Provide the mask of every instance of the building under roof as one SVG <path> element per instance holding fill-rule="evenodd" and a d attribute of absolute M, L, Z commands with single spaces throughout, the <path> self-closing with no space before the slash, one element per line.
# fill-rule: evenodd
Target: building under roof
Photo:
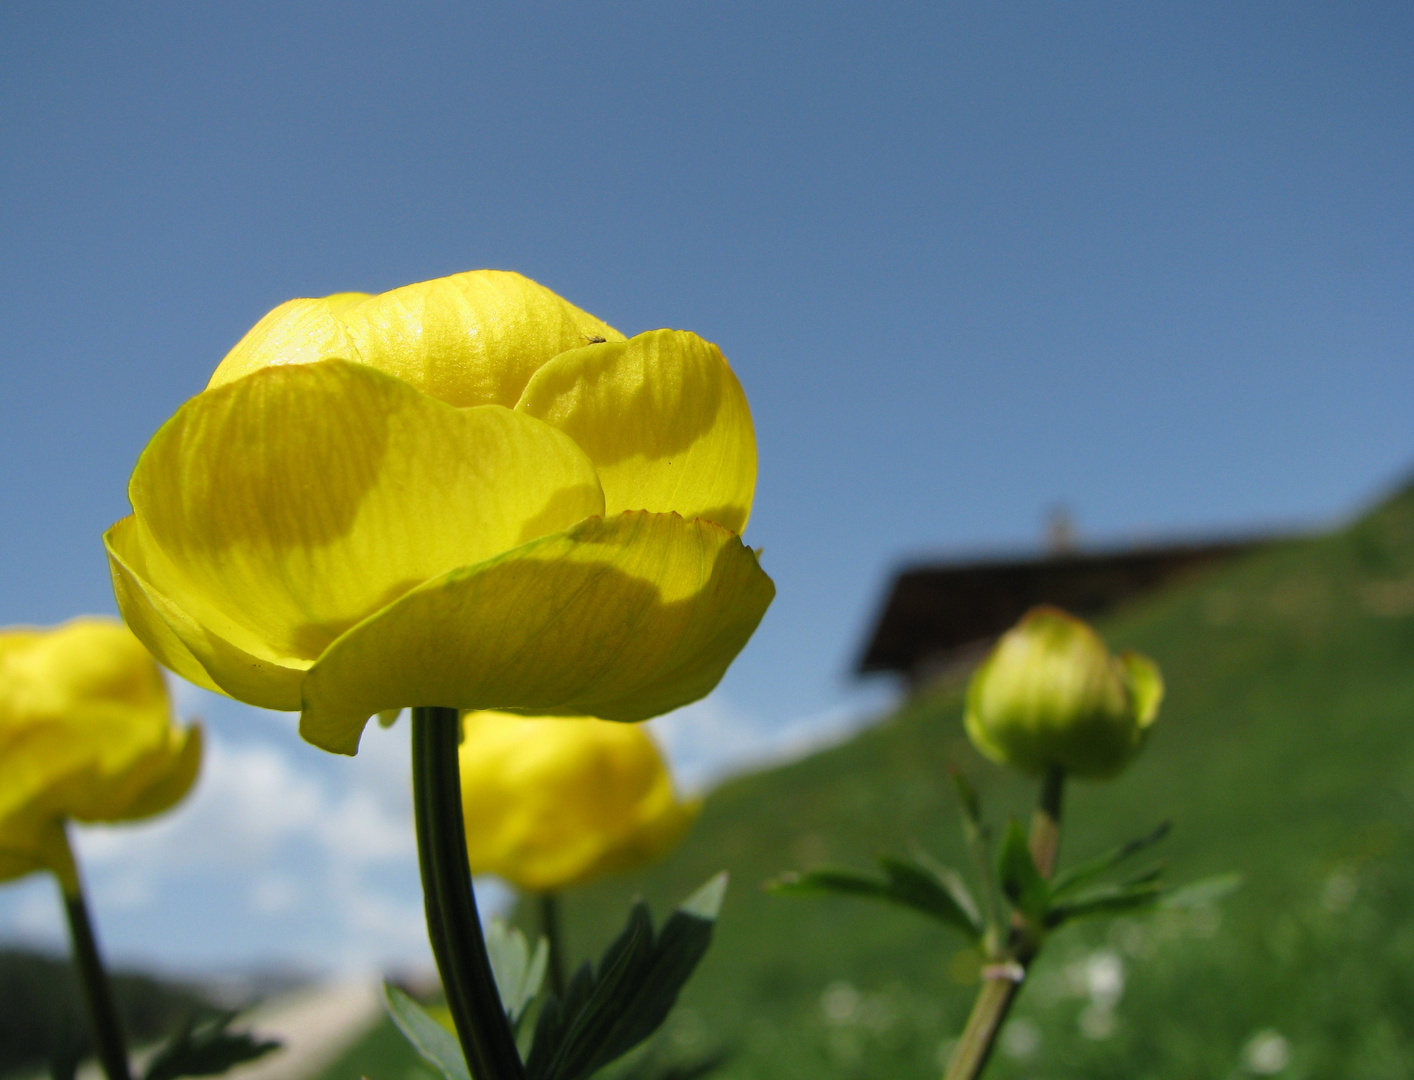
<path fill-rule="evenodd" d="M 1130 599 L 1184 577 L 1198 573 L 1274 541 L 1272 536 L 1203 542 L 1168 544 L 1085 552 L 1061 550 L 1030 558 L 950 562 L 906 566 L 897 573 L 856 670 L 860 675 L 887 671 L 902 674 L 914 689 L 944 675 L 969 668 L 1000 635 L 1036 604 L 1051 604 L 1091 620 Z"/>

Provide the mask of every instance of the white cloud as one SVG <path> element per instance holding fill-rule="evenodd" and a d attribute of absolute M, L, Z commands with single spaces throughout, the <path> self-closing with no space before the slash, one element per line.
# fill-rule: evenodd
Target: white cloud
<path fill-rule="evenodd" d="M 269 966 L 342 972 L 429 967 L 413 826 L 406 719 L 389 731 L 370 724 L 360 754 L 350 759 L 322 753 L 299 740 L 293 717 L 248 708 L 178 683 L 173 689 L 180 714 L 207 717 L 207 750 L 201 777 L 191 796 L 176 810 L 150 823 L 77 829 L 77 845 L 103 943 L 115 959 L 178 970 L 235 973 Z M 716 695 L 651 723 L 686 791 L 699 791 L 733 772 L 793 758 L 846 738 L 865 722 L 866 710 L 842 708 L 781 723 L 767 723 Z M 66 937 L 54 883 L 37 876 L 0 891 L 0 936 L 61 947 Z M 515 893 L 494 879 L 478 879 L 477 894 L 483 917 L 509 909 Z"/>
<path fill-rule="evenodd" d="M 681 789 L 690 793 L 700 792 L 730 775 L 794 760 L 846 740 L 874 719 L 875 712 L 851 704 L 773 724 L 738 708 L 718 694 L 704 699 L 648 723 L 671 763 Z"/>

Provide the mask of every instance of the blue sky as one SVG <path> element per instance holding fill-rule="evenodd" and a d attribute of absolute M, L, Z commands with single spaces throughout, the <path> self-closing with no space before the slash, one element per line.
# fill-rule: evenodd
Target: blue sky
<path fill-rule="evenodd" d="M 688 327 L 721 344 L 745 384 L 756 417 L 762 469 L 749 541 L 762 547 L 780 597 L 717 695 L 668 727 L 683 764 L 702 773 L 705 749 L 735 742 L 738 757 L 775 750 L 878 700 L 846 677 L 891 567 L 906 556 L 1034 547 L 1048 507 L 1066 503 L 1088 542 L 1334 521 L 1372 498 L 1414 466 L 1414 10 L 1403 4 L 391 4 L 91 5 L 8 3 L 0 17 L 0 463 L 0 623 L 47 623 L 113 606 L 98 536 L 127 509 L 124 482 L 143 443 L 258 316 L 287 297 L 384 288 L 477 266 L 522 270 L 623 330 Z M 256 954 L 317 964 L 411 955 L 409 849 L 396 846 L 406 748 L 389 735 L 382 765 L 327 760 L 294 740 L 285 721 L 184 693 L 182 701 L 210 716 L 220 749 L 197 804 L 165 823 L 92 841 L 106 937 L 121 955 L 179 966 L 229 963 Z M 241 821 L 241 789 L 291 794 L 286 823 L 236 860 L 181 876 L 214 821 Z M 0 936 L 52 937 L 40 884 L 0 889 Z M 310 937 L 315 915 L 334 894 L 373 898 L 339 930 Z M 299 879 L 314 850 L 329 880 Z"/>

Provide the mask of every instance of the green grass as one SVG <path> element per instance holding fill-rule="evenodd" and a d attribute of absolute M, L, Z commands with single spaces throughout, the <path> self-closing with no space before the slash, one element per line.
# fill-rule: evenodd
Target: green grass
<path fill-rule="evenodd" d="M 1149 916 L 1064 929 L 1049 943 L 1025 990 L 989 1077 L 1224 1078 L 1247 1075 L 1246 1064 L 1280 1064 L 1276 1032 L 1288 1048 L 1282 1077 L 1405 1077 L 1414 1072 L 1414 492 L 1407 490 L 1346 530 L 1314 540 L 1289 543 L 1147 599 L 1102 626 L 1113 646 L 1139 648 L 1160 661 L 1170 690 L 1150 744 L 1135 765 L 1114 783 L 1070 786 L 1062 854 L 1080 857 L 1172 818 L 1176 828 L 1163 846 L 1174 882 L 1239 869 L 1247 883 L 1217 909 Z M 959 691 L 939 690 L 849 743 L 787 766 L 733 780 L 714 792 L 690 838 L 670 860 L 642 874 L 581 890 L 565 904 L 568 940 L 581 956 L 598 951 L 617 928 L 632 894 L 643 893 L 660 913 L 722 867 L 734 877 L 715 943 L 663 1037 L 686 1052 L 729 1043 L 736 1054 L 718 1075 L 725 1078 L 931 1077 L 971 1005 L 976 965 L 958 937 L 914 915 L 848 901 L 768 897 L 759 884 L 782 870 L 830 862 L 866 866 L 875 853 L 919 844 L 954 866 L 964 862 L 946 768 L 958 764 L 977 782 L 993 825 L 1028 812 L 1035 788 L 978 758 L 961 733 Z M 1085 989 L 1088 977 L 1123 971 L 1123 994 L 1105 1011 Z M 373 1080 L 401 1077 L 369 1066 Z"/>

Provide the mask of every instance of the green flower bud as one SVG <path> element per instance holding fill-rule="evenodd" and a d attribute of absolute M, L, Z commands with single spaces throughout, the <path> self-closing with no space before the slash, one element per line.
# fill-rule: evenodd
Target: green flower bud
<path fill-rule="evenodd" d="M 1165 688 L 1156 663 L 1133 651 L 1114 657 L 1090 626 L 1059 609 L 1043 606 L 1032 609 L 1015 627 L 1006 633 L 972 677 L 967 694 L 965 724 L 971 741 L 986 757 L 1035 775 L 1056 766 L 1077 777 L 1104 778 L 1118 774 L 1140 749 L 1157 712 Z"/>

